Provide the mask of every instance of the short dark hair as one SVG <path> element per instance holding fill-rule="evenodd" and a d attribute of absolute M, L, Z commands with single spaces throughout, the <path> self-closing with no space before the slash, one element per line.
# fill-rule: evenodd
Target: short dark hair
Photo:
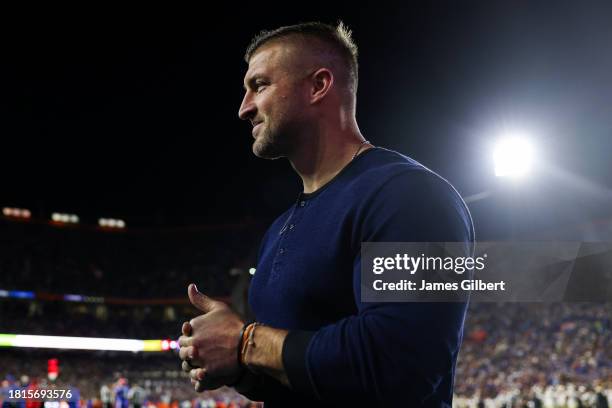
<path fill-rule="evenodd" d="M 298 36 L 316 38 L 327 45 L 338 54 L 346 69 L 346 84 L 353 94 L 356 94 L 358 81 L 358 49 L 352 38 L 352 33 L 342 21 L 339 21 L 337 27 L 319 22 L 309 22 L 293 25 L 281 27 L 274 30 L 263 30 L 253 38 L 247 49 L 244 58 L 248 64 L 253 55 L 260 47 L 269 42 L 291 36 Z"/>

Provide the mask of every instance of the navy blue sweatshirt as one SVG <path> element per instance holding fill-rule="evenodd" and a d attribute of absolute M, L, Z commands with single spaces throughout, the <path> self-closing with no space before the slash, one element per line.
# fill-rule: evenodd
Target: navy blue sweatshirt
<path fill-rule="evenodd" d="M 360 282 L 360 247 L 362 242 L 474 242 L 472 221 L 466 206 L 454 188 L 444 179 L 410 158 L 384 148 L 373 148 L 362 153 L 329 182 L 314 193 L 300 195 L 296 203 L 273 223 L 263 238 L 256 271 L 250 287 L 249 300 L 258 321 L 269 326 L 289 330 L 283 349 L 283 362 L 291 387 L 285 387 L 271 378 L 263 378 L 259 389 L 246 396 L 266 401 L 266 407 L 287 406 L 318 406 L 354 404 L 439 407 L 451 405 L 454 368 L 461 342 L 466 308 L 466 303 L 361 303 Z"/>

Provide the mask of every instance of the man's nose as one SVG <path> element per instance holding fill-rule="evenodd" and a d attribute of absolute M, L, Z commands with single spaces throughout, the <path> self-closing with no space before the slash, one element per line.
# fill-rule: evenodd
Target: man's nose
<path fill-rule="evenodd" d="M 247 120 L 255 116 L 256 109 L 255 105 L 253 101 L 250 97 L 248 91 L 244 97 L 240 106 L 238 114 L 239 118 L 243 120 Z"/>

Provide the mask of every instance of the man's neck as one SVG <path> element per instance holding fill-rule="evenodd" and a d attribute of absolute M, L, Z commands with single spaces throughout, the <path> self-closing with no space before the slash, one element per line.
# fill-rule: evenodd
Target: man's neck
<path fill-rule="evenodd" d="M 307 145 L 300 149 L 299 153 L 289 158 L 292 165 L 295 170 L 301 177 L 303 184 L 303 193 L 313 193 L 332 179 L 347 165 L 352 161 L 357 152 L 362 152 L 370 148 L 370 145 L 364 143 L 365 140 L 357 128 L 350 131 L 322 134 L 316 136 L 311 139 Z"/>

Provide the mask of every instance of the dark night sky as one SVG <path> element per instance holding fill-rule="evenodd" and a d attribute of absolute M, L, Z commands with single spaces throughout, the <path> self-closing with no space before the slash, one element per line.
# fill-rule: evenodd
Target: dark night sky
<path fill-rule="evenodd" d="M 527 225 L 538 219 L 544 228 L 612 216 L 612 19 L 612 6 L 603 2 L 420 2 L 405 6 L 357 8 L 342 12 L 265 10 L 186 12 L 185 16 L 93 21 L 85 19 L 39 23 L 22 16 L 3 34 L 0 89 L 0 114 L 3 184 L 0 205 L 30 207 L 36 216 L 45 217 L 52 211 L 74 211 L 85 219 L 106 216 L 124 217 L 131 225 L 152 223 L 179 224 L 241 220 L 248 216 L 267 220 L 291 204 L 301 185 L 286 160 L 262 161 L 251 155 L 250 126 L 237 118 L 246 66 L 241 57 L 252 35 L 260 30 L 312 19 L 333 23 L 340 17 L 351 27 L 360 50 L 360 82 L 358 98 L 358 123 L 369 140 L 412 156 L 450 180 L 465 197 L 483 191 L 495 191 L 491 198 L 470 206 L 478 228 L 486 232 L 486 226 L 519 213 Z M 519 129 L 529 134 L 546 169 L 521 186 L 503 186 L 492 176 L 490 146 L 502 128 Z"/>

